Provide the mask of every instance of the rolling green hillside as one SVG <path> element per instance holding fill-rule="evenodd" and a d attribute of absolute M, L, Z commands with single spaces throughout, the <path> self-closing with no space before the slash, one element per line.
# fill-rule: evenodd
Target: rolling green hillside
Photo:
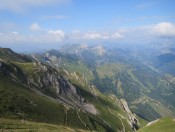
<path fill-rule="evenodd" d="M 160 119 L 147 126 L 142 128 L 137 131 L 139 132 L 174 132 L 175 130 L 175 120 L 171 118 L 164 118 Z"/>

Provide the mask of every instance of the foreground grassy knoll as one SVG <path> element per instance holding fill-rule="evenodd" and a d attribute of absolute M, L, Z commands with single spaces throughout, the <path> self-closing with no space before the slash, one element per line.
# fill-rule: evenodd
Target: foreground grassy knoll
<path fill-rule="evenodd" d="M 59 125 L 55 125 L 43 123 L 32 122 L 21 120 L 10 119 L 4 118 L 0 118 L 0 131 L 5 131 L 22 132 L 30 132 L 28 131 L 33 132 L 76 132 L 74 131 L 81 132 L 85 132 L 85 130 L 82 130 L 74 129 L 64 126 Z"/>
<path fill-rule="evenodd" d="M 175 119 L 169 118 L 163 118 L 161 119 L 156 121 L 149 125 L 146 125 L 148 126 L 142 128 L 137 131 L 140 132 L 175 132 Z"/>

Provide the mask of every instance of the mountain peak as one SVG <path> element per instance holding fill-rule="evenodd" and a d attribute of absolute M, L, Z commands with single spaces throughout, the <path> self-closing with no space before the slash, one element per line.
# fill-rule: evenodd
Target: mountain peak
<path fill-rule="evenodd" d="M 15 53 L 9 48 L 0 48 L 0 52 L 4 54 L 10 54 Z"/>
<path fill-rule="evenodd" d="M 27 62 L 31 62 L 31 58 L 25 55 L 23 55 L 16 53 L 9 48 L 0 48 L 0 59 L 4 59 L 10 61 L 14 61 Z"/>
<path fill-rule="evenodd" d="M 105 48 L 101 45 L 99 45 L 95 47 L 92 49 L 96 51 L 98 55 L 102 55 L 106 53 L 106 52 Z"/>

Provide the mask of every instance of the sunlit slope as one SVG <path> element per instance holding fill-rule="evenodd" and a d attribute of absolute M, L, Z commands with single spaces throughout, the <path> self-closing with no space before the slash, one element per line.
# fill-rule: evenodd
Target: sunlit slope
<path fill-rule="evenodd" d="M 175 119 L 169 118 L 163 118 L 161 119 L 156 121 L 149 125 L 138 130 L 138 132 L 174 132 L 175 130 Z"/>

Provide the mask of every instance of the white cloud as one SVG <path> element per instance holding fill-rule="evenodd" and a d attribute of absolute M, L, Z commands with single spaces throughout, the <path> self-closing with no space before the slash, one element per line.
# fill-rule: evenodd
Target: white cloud
<path fill-rule="evenodd" d="M 30 26 L 30 30 L 34 31 L 38 31 L 42 29 L 40 25 L 38 23 L 34 23 Z"/>
<path fill-rule="evenodd" d="M 70 33 L 65 34 L 65 32 L 59 29 L 57 30 L 49 30 L 43 29 L 39 31 L 41 32 L 37 32 L 37 34 L 32 32 L 33 33 L 28 35 L 17 33 L 19 32 L 2 33 L 0 39 L 0 43 L 9 44 L 25 43 L 29 43 L 33 44 L 40 43 L 46 44 L 61 42 L 72 42 L 70 43 L 85 41 L 93 41 L 95 42 L 101 40 L 114 40 L 123 38 L 124 37 L 120 34 L 116 32 L 114 33 L 109 33 L 105 32 L 101 33 L 95 32 L 85 32 L 83 33 L 79 31 L 77 31 Z M 31 29 L 34 31 L 38 31 L 39 28 L 40 30 L 40 26 L 37 24 L 32 24 Z"/>
<path fill-rule="evenodd" d="M 39 32 L 31 32 L 31 35 L 23 34 L 19 34 L 21 33 L 17 30 L 13 29 L 8 32 L 7 31 L 5 32 L 1 31 L 0 36 L 0 44 L 7 44 L 28 43 L 35 44 L 39 43 L 41 44 L 45 44 L 58 43 L 56 42 L 63 43 L 70 43 L 89 42 L 93 42 L 91 43 L 107 41 L 112 42 L 118 42 L 118 41 L 126 43 L 142 44 L 149 43 L 158 42 L 156 43 L 161 43 L 165 40 L 168 40 L 172 42 L 175 40 L 173 36 L 175 36 L 175 25 L 169 22 L 161 22 L 161 23 L 154 25 L 147 25 L 139 27 L 121 29 L 111 32 L 107 31 L 99 32 L 95 31 L 83 32 L 77 30 L 67 33 L 59 29 L 55 30 L 48 30 L 44 28 L 42 28 L 39 24 L 35 23 L 33 23 L 29 28 L 33 31 L 38 31 L 39 29 Z M 166 36 L 166 38 L 163 37 Z"/>
<path fill-rule="evenodd" d="M 14 31 L 13 30 L 12 34 L 17 35 L 18 35 L 18 32 Z"/>
<path fill-rule="evenodd" d="M 122 36 L 121 34 L 117 32 L 113 34 L 112 37 L 114 39 L 119 39 L 123 38 L 123 34 Z"/>
<path fill-rule="evenodd" d="M 0 34 L 1 38 L 0 36 L 0 45 L 1 43 L 4 44 L 10 44 L 27 43 L 32 43 L 30 44 L 37 43 L 54 43 L 63 41 L 65 38 L 65 33 L 63 31 L 59 30 L 51 30 L 47 32 L 45 31 L 43 31 L 42 34 L 32 35 L 27 35 L 19 34 L 18 32 L 14 32 L 4 33 Z"/>
<path fill-rule="evenodd" d="M 168 37 L 175 36 L 175 25 L 169 22 L 162 22 L 154 26 L 152 30 L 153 32 L 154 33 L 158 36 Z"/>
<path fill-rule="evenodd" d="M 0 39 L 0 43 L 5 44 L 13 43 L 20 42 L 25 42 L 26 40 L 26 36 L 22 35 L 18 34 L 20 33 L 13 32 L 9 32 L 11 33 L 2 34 L 1 38 Z"/>
<path fill-rule="evenodd" d="M 63 4 L 68 3 L 72 0 L 14 0 L 16 1 L 8 0 L 0 0 L 0 10 L 8 10 L 18 12 L 26 10 L 26 8 L 36 6 L 46 6 L 54 4 Z"/>
<path fill-rule="evenodd" d="M 65 33 L 61 30 L 49 30 L 51 31 L 47 32 L 55 38 L 55 40 L 60 41 L 64 39 L 65 37 Z"/>
<path fill-rule="evenodd" d="M 123 34 L 122 36 L 119 32 L 111 33 L 97 33 L 89 32 L 91 33 L 87 32 L 89 33 L 85 33 L 83 37 L 85 39 L 95 39 L 93 40 L 98 39 L 119 39 L 123 38 Z"/>
<path fill-rule="evenodd" d="M 98 33 L 85 33 L 83 37 L 85 39 L 100 39 L 104 37 Z"/>

